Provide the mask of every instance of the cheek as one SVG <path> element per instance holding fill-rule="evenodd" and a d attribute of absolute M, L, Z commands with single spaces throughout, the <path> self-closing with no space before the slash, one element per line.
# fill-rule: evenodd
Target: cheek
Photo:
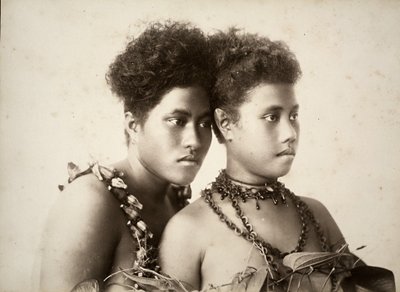
<path fill-rule="evenodd" d="M 296 136 L 297 140 L 296 138 L 297 142 L 300 137 L 300 131 L 301 133 L 300 128 L 300 126 L 297 122 L 294 127 L 296 134 Z"/>
<path fill-rule="evenodd" d="M 158 149 L 154 149 L 154 151 L 165 152 L 163 153 L 171 154 L 175 152 L 176 152 L 176 150 L 180 149 L 180 141 L 181 141 L 177 136 L 171 135 L 166 135 L 166 136 L 158 142 Z"/>
<path fill-rule="evenodd" d="M 211 144 L 212 138 L 212 134 L 211 129 L 209 130 L 204 132 L 201 137 L 201 144 L 202 146 L 205 150 L 207 152 Z"/>
<path fill-rule="evenodd" d="M 152 140 L 157 142 L 154 143 L 159 147 L 164 148 L 170 146 L 175 146 L 180 143 L 179 142 L 181 138 L 181 134 L 179 131 L 175 131 L 168 127 L 161 124 L 158 128 L 154 129 L 153 130 Z"/>
<path fill-rule="evenodd" d="M 171 152 L 176 146 L 176 137 L 163 129 L 160 128 L 156 130 L 152 129 L 146 132 L 142 137 L 142 142 L 140 146 L 141 152 L 146 155 L 149 159 L 162 157 Z"/>

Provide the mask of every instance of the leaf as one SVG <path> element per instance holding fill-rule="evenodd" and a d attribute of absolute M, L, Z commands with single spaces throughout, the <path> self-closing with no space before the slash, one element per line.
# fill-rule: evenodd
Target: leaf
<path fill-rule="evenodd" d="M 67 166 L 68 175 L 69 177 L 69 181 L 71 181 L 75 179 L 77 175 L 81 172 L 80 168 L 75 164 L 73 162 L 69 162 Z"/>
<path fill-rule="evenodd" d="M 299 252 L 293 253 L 288 255 L 284 257 L 283 262 L 284 265 L 290 267 L 293 271 L 297 271 L 305 268 L 314 267 L 318 265 L 324 264 L 328 263 L 333 262 L 334 259 L 344 257 L 352 257 L 352 255 L 347 253 L 323 252 Z"/>
<path fill-rule="evenodd" d="M 371 266 L 360 266 L 351 270 L 351 277 L 344 279 L 343 287 L 346 287 L 346 285 L 355 285 L 357 291 L 392 292 L 396 290 L 395 285 L 395 280 L 393 272 L 384 268 Z"/>
<path fill-rule="evenodd" d="M 247 291 L 260 291 L 263 286 L 265 281 L 268 274 L 268 272 L 266 268 L 264 267 L 260 269 L 251 277 L 249 282 L 247 286 Z"/>
<path fill-rule="evenodd" d="M 241 281 L 243 282 L 236 283 L 231 285 L 230 290 L 230 291 L 235 292 L 243 292 L 247 291 L 247 290 L 247 286 L 245 281 Z M 248 290 L 248 291 L 252 291 L 250 290 Z"/>
<path fill-rule="evenodd" d="M 116 187 L 114 188 L 127 189 L 127 185 L 125 183 L 121 178 L 117 177 L 111 179 L 111 186 Z"/>
<path fill-rule="evenodd" d="M 266 278 L 268 274 L 268 271 L 264 265 L 263 267 L 258 270 L 252 267 L 247 267 L 245 271 L 240 273 L 236 274 L 230 286 L 230 291 L 244 292 L 245 291 L 260 291 L 264 284 Z"/>
<path fill-rule="evenodd" d="M 77 178 L 81 176 L 91 172 L 91 168 L 89 168 L 83 171 L 75 164 L 73 162 L 69 162 L 67 166 L 68 176 L 69 176 L 68 181 L 68 183 L 70 183 Z M 59 188 L 61 190 L 64 188 L 60 188 L 60 185 Z"/>
<path fill-rule="evenodd" d="M 99 164 L 98 163 L 94 163 L 91 167 L 91 170 L 101 182 L 102 181 L 104 180 L 103 176 L 100 171 L 99 166 Z"/>
<path fill-rule="evenodd" d="M 112 168 L 101 165 L 100 166 L 97 162 L 96 164 L 98 165 L 99 172 L 103 175 L 101 176 L 107 179 L 111 179 L 114 175 L 114 169 Z"/>
<path fill-rule="evenodd" d="M 160 274 L 154 271 L 146 269 L 142 269 L 160 277 L 162 277 L 157 279 L 143 276 L 138 276 L 132 275 L 123 271 L 123 274 L 128 278 L 132 280 L 147 291 L 168 291 L 187 292 L 182 283 L 177 280 L 168 277 Z"/>

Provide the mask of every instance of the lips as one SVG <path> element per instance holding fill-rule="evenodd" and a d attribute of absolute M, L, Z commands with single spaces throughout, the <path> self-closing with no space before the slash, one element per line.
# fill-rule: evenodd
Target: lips
<path fill-rule="evenodd" d="M 294 149 L 290 148 L 286 149 L 283 151 L 277 154 L 277 156 L 286 156 L 284 155 L 291 156 L 295 156 L 295 152 Z"/>
<path fill-rule="evenodd" d="M 194 155 L 188 155 L 183 157 L 179 159 L 178 158 L 178 162 L 190 162 L 192 163 L 199 164 L 199 159 Z"/>

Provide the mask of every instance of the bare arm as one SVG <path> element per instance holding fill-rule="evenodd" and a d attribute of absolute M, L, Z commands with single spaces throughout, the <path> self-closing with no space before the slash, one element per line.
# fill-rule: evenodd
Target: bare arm
<path fill-rule="evenodd" d="M 160 262 L 162 271 L 170 276 L 183 282 L 188 289 L 200 289 L 201 283 L 201 241 L 198 235 L 200 234 L 199 229 L 200 222 L 196 222 L 196 218 L 192 217 L 190 212 L 187 212 L 190 205 L 172 218 L 164 231 L 160 247 Z"/>
<path fill-rule="evenodd" d="M 314 215 L 317 220 L 320 224 L 327 237 L 328 244 L 332 246 L 335 244 L 334 249 L 345 243 L 343 235 L 335 221 L 326 207 L 322 203 L 317 200 L 310 198 L 302 197 L 302 200 L 307 203 Z"/>
<path fill-rule="evenodd" d="M 98 180 L 91 176 L 86 176 L 79 179 L 72 184 L 61 194 L 50 212 L 43 237 L 42 257 L 40 281 L 40 291 L 69 291 L 77 284 L 85 280 L 96 279 L 101 284 L 104 278 L 110 271 L 113 261 L 114 253 L 120 239 L 121 231 L 118 220 L 122 215 L 115 200 Z"/>
<path fill-rule="evenodd" d="M 333 251 L 337 251 L 347 243 L 340 229 L 328 210 L 322 203 L 314 199 L 307 198 L 303 198 L 312 210 L 317 220 L 320 222 L 327 234 L 328 243 Z M 354 258 L 348 262 L 349 267 L 352 267 L 355 262 L 358 265 L 366 265 L 363 261 L 359 260 L 357 256 L 353 254 Z M 348 247 L 345 247 L 344 252 L 351 253 Z"/>

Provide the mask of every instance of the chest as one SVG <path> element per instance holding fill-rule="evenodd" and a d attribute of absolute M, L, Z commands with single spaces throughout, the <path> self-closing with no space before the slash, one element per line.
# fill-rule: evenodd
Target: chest
<path fill-rule="evenodd" d="M 292 206 L 287 207 L 282 205 L 280 209 L 266 206 L 261 206 L 260 210 L 256 210 L 254 206 L 240 206 L 244 216 L 239 216 L 233 207 L 225 205 L 220 208 L 223 213 L 232 224 L 227 224 L 219 220 L 214 216 L 215 221 L 209 224 L 212 228 L 202 264 L 202 276 L 204 283 L 222 285 L 230 282 L 235 274 L 243 271 L 248 267 L 258 268 L 266 264 L 265 257 L 256 246 L 250 241 L 237 234 L 232 230 L 232 226 L 235 225 L 245 231 L 243 221 L 240 217 L 245 216 L 246 221 L 257 234 L 259 238 L 268 243 L 282 252 L 291 252 L 298 246 L 300 240 L 306 241 L 302 247 L 302 251 L 321 251 L 320 239 L 310 222 L 306 223 L 308 232 L 305 236 L 302 236 L 303 223 L 297 210 Z M 282 265 L 281 259 L 276 259 L 278 264 Z"/>

